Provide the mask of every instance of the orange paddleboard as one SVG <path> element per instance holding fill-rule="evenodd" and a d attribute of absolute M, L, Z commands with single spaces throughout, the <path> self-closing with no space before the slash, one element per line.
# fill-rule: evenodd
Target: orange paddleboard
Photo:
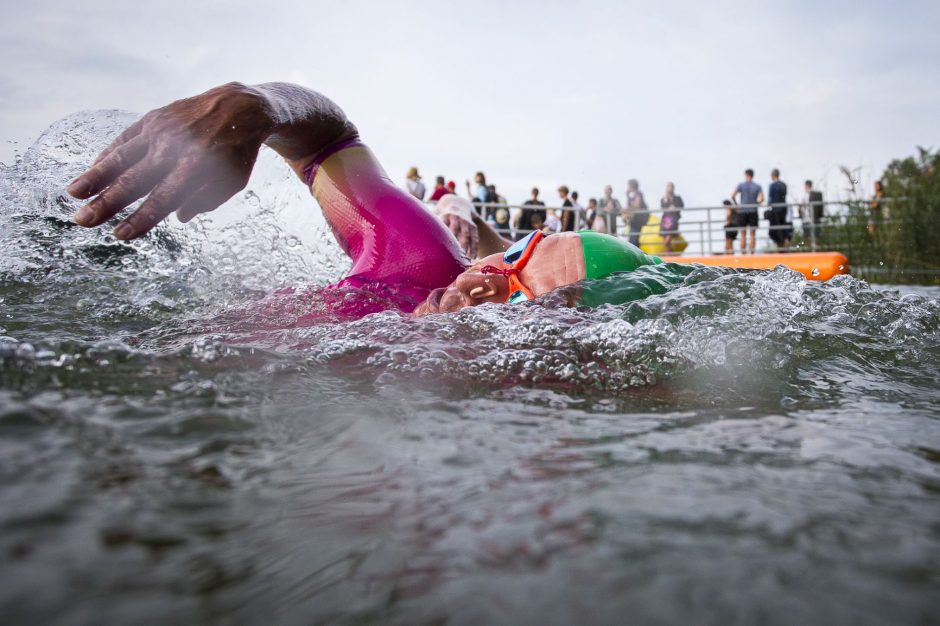
<path fill-rule="evenodd" d="M 665 261 L 679 263 L 696 263 L 714 266 L 749 269 L 772 269 L 781 264 L 802 274 L 809 280 L 828 280 L 837 274 L 849 274 L 849 265 L 846 256 L 838 252 L 813 252 L 811 253 L 778 253 L 743 255 L 732 254 L 724 255 L 692 256 L 661 256 Z"/>

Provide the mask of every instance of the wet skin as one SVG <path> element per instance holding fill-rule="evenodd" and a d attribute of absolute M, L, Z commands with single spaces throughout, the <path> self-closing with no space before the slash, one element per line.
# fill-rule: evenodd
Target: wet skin
<path fill-rule="evenodd" d="M 358 131 L 336 104 L 318 93 L 294 85 L 275 83 L 253 86 L 231 83 L 149 112 L 120 135 L 98 157 L 93 165 L 69 185 L 68 192 L 80 200 L 95 197 L 74 215 L 75 222 L 86 227 L 99 226 L 145 195 L 146 199 L 139 208 L 120 222 L 113 233 L 125 241 L 145 234 L 173 212 L 185 223 L 200 213 L 212 211 L 245 187 L 262 143 L 277 151 L 302 179 L 304 168 L 322 151 L 340 141 L 358 136 Z M 433 290 L 427 300 L 415 309 L 415 315 L 453 311 L 487 302 L 506 302 L 509 282 L 505 276 L 480 273 L 485 264 L 501 267 L 501 254 L 510 244 L 474 215 L 473 224 L 450 215 L 443 221 L 471 259 L 478 250 L 487 257 L 458 276 L 449 286 Z M 542 240 L 519 277 L 536 297 L 586 278 L 582 241 L 575 233 L 560 233 Z"/>
<path fill-rule="evenodd" d="M 519 277 L 521 281 L 537 297 L 563 286 L 575 283 L 587 277 L 582 243 L 579 236 L 571 232 L 554 234 L 544 239 L 535 249 L 528 263 L 521 271 Z M 497 274 L 482 274 L 481 269 L 488 264 L 498 268 L 502 267 L 502 253 L 496 253 L 482 259 L 464 272 L 449 286 L 432 291 L 427 300 L 415 309 L 414 314 L 418 316 L 434 313 L 453 312 L 469 306 L 475 306 L 485 303 L 501 303 L 507 300 L 509 288 L 507 277 Z"/>
<path fill-rule="evenodd" d="M 94 198 L 76 213 L 73 221 L 85 227 L 99 226 L 139 199 L 148 196 L 141 206 L 119 223 L 113 232 L 118 239 L 131 240 L 148 232 L 174 211 L 181 222 L 187 222 L 199 214 L 213 211 L 246 186 L 262 143 L 280 154 L 301 179 L 304 167 L 326 148 L 345 139 L 356 137 L 358 132 L 339 106 L 318 92 L 286 83 L 269 83 L 252 86 L 232 82 L 151 111 L 119 135 L 98 157 L 92 166 L 69 185 L 68 192 L 78 199 Z M 444 223 L 470 258 L 476 257 L 476 225 L 449 217 Z"/>

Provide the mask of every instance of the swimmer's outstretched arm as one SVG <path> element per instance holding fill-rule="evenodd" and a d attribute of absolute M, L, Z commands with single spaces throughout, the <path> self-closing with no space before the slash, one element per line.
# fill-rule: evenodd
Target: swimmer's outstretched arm
<path fill-rule="evenodd" d="M 91 168 L 70 184 L 68 192 L 80 200 L 96 197 L 74 215 L 75 222 L 88 228 L 100 225 L 137 200 L 149 194 L 145 202 L 114 229 L 118 239 L 132 239 L 147 232 L 174 211 L 183 223 L 201 213 L 212 211 L 246 186 L 261 145 L 266 144 L 283 156 L 302 180 L 304 168 L 328 147 L 357 136 L 357 130 L 339 106 L 320 93 L 288 83 L 269 83 L 253 86 L 230 83 L 149 112 L 122 133 L 99 156 Z M 446 224 L 467 254 L 476 256 L 475 226 L 452 218 Z"/>
<path fill-rule="evenodd" d="M 321 94 L 290 84 L 276 83 L 248 86 L 238 83 L 229 83 L 193 97 L 177 101 L 148 113 L 118 136 L 99 156 L 92 167 L 72 182 L 68 189 L 70 194 L 82 200 L 98 195 L 73 217 L 78 224 L 91 227 L 101 224 L 135 201 L 148 194 L 146 201 L 115 228 L 115 236 L 121 239 L 132 239 L 145 233 L 174 211 L 184 223 L 198 214 L 214 210 L 246 185 L 261 145 L 265 143 L 282 155 L 298 174 L 318 151 L 343 138 L 356 136 L 356 129 L 337 105 Z"/>

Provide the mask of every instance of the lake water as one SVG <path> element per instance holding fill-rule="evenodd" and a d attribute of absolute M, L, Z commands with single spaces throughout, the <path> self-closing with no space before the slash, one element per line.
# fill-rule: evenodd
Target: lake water
<path fill-rule="evenodd" d="M 489 306 L 419 320 L 384 310 L 359 320 L 343 317 L 343 303 L 374 300 L 369 294 L 321 289 L 347 267 L 311 197 L 268 152 L 248 188 L 222 212 L 127 245 L 68 222 L 76 206 L 61 190 L 131 117 L 119 112 L 79 113 L 54 125 L 18 163 L 0 169 L 0 615 L 4 624 L 256 623 L 293 624 L 939 623 L 940 583 L 940 289 L 873 286 L 848 276 L 814 284 L 787 270 L 747 273 L 706 267 L 625 306 L 576 311 L 553 305 Z M 612 286 L 643 287 L 614 278 Z"/>

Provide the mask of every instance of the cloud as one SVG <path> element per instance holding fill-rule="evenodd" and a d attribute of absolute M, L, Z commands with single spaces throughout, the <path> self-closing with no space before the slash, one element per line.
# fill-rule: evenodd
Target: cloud
<path fill-rule="evenodd" d="M 0 70 L 0 139 L 35 138 L 53 119 L 82 108 L 120 108 L 143 111 L 226 81 L 292 80 L 323 91 L 345 108 L 396 180 L 410 164 L 460 180 L 483 168 L 511 200 L 524 199 L 532 182 L 567 182 L 588 197 L 610 182 L 620 191 L 628 178 L 639 178 L 649 193 L 657 194 L 667 180 L 674 180 L 689 203 L 719 203 L 747 165 L 761 172 L 780 166 L 789 180 L 818 179 L 840 163 L 868 165 L 873 178 L 889 159 L 911 152 L 915 144 L 939 145 L 934 119 L 940 96 L 930 79 L 938 73 L 940 9 L 935 2 L 765 2 L 586 2 L 511 3 L 482 0 L 471 7 L 459 2 L 310 2 L 275 5 L 240 0 L 199 2 L 173 0 L 133 6 L 112 0 L 89 3 L 39 0 L 10 6 L 0 30 L 0 52 L 7 61 Z"/>

